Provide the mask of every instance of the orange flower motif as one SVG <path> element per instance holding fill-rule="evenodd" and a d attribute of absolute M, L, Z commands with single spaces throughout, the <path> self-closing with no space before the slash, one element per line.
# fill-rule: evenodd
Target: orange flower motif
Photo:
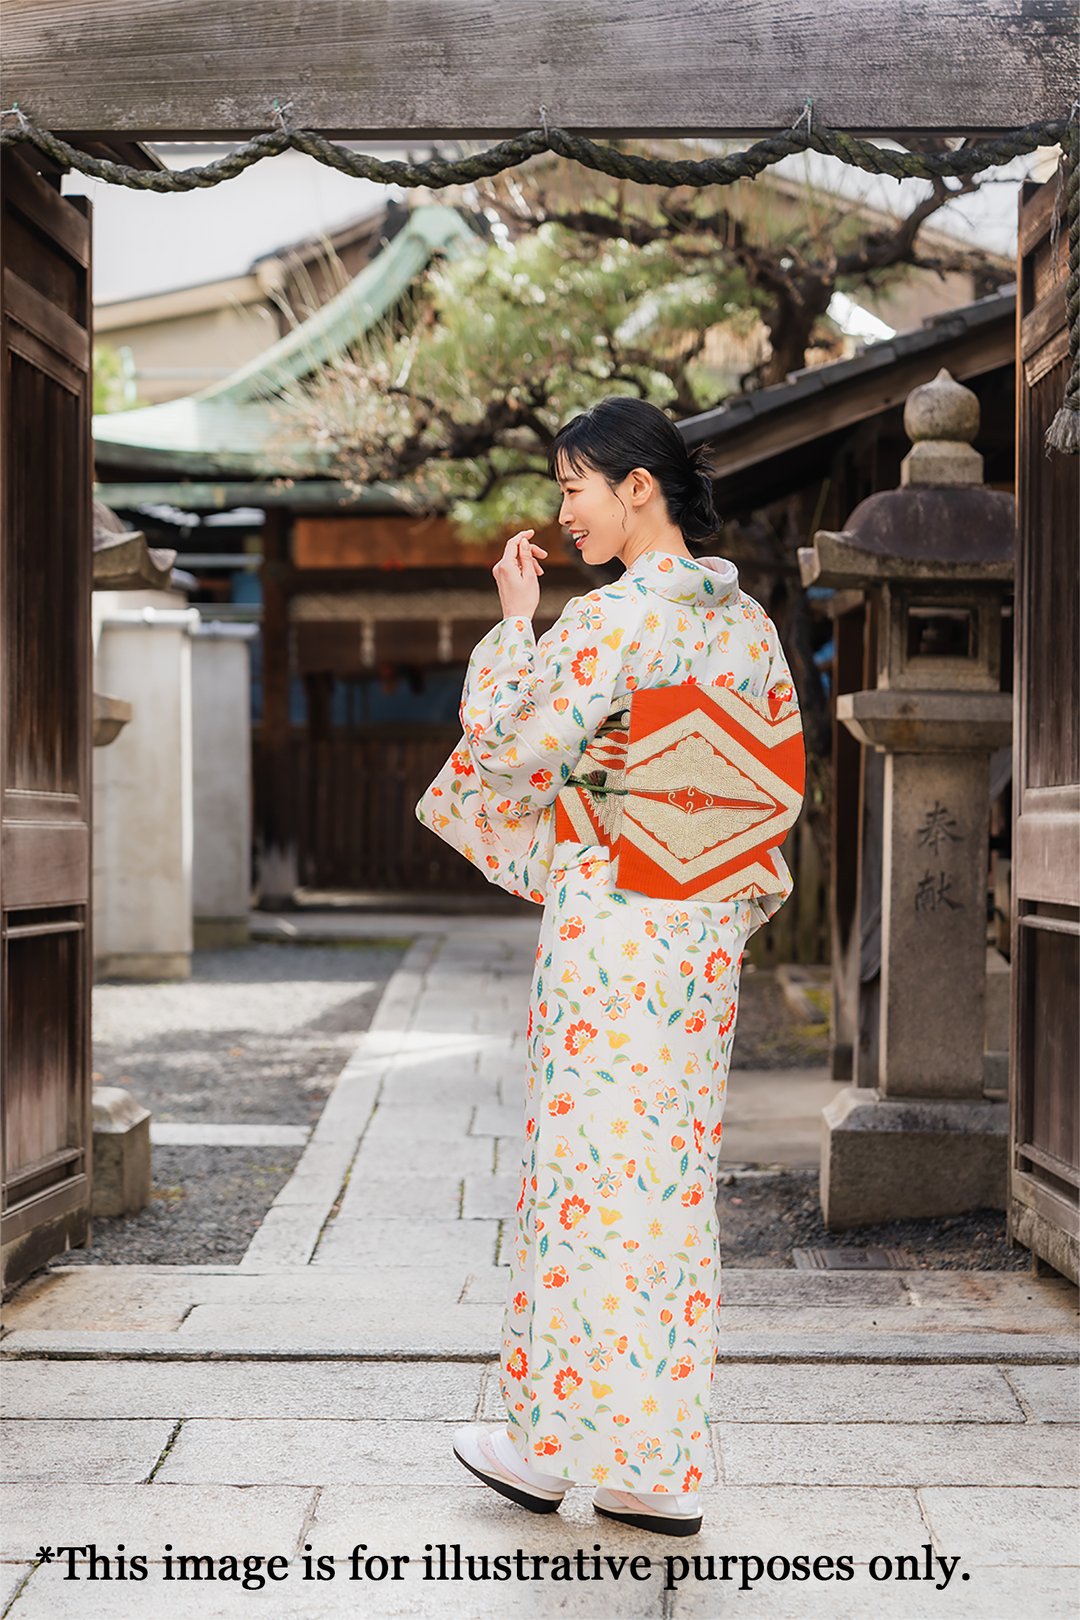
<path fill-rule="evenodd" d="M 713 1128 L 710 1134 L 712 1145 L 718 1144 L 722 1136 L 722 1122 L 718 1122 Z"/>
<path fill-rule="evenodd" d="M 694 1467 L 690 1467 L 685 1474 L 682 1486 L 682 1492 L 685 1494 L 695 1492 L 699 1486 L 702 1476 L 701 1471 Z"/>
<path fill-rule="evenodd" d="M 567 1051 L 574 1055 L 579 1053 L 597 1036 L 598 1030 L 583 1019 L 569 1026 L 565 1037 L 564 1044 Z"/>
<path fill-rule="evenodd" d="M 537 1455 L 544 1456 L 556 1455 L 561 1449 L 561 1443 L 554 1435 L 548 1435 L 534 1443 L 534 1451 Z"/>
<path fill-rule="evenodd" d="M 634 1105 L 634 1110 L 637 1114 L 642 1115 L 646 1112 L 646 1103 L 640 1098 L 635 1100 Z"/>
<path fill-rule="evenodd" d="M 686 1146 L 685 1139 L 680 1135 L 673 1135 L 671 1139 L 671 1146 L 673 1150 L 678 1151 L 682 1150 Z"/>
<path fill-rule="evenodd" d="M 568 1400 L 584 1382 L 581 1376 L 574 1368 L 568 1366 L 556 1374 L 554 1381 L 554 1390 L 558 1400 Z"/>
<path fill-rule="evenodd" d="M 627 1461 L 627 1452 L 621 1448 L 616 1448 L 614 1453 L 616 1461 L 621 1465 L 624 1465 Z"/>
<path fill-rule="evenodd" d="M 615 1341 L 614 1346 L 617 1353 L 624 1354 L 628 1346 L 628 1336 L 622 1335 Z"/>
<path fill-rule="evenodd" d="M 561 939 L 576 939 L 584 933 L 584 923 L 580 916 L 575 916 L 568 917 L 560 926 L 559 933 Z"/>
<path fill-rule="evenodd" d="M 455 750 L 451 757 L 451 763 L 455 772 L 463 776 L 469 776 L 474 774 L 474 768 L 469 754 L 463 750 Z"/>
<path fill-rule="evenodd" d="M 700 1153 L 704 1141 L 705 1129 L 703 1123 L 699 1120 L 694 1120 L 694 1127 L 695 1149 Z"/>
<path fill-rule="evenodd" d="M 698 1033 L 705 1027 L 706 1019 L 704 1013 L 699 1010 L 690 1016 L 685 1022 L 684 1027 L 687 1032 L 694 1033 Z"/>
<path fill-rule="evenodd" d="M 690 1207 L 698 1204 L 702 1201 L 703 1195 L 703 1190 L 699 1183 L 696 1183 L 681 1195 L 681 1203 L 686 1207 Z"/>
<path fill-rule="evenodd" d="M 591 684 L 595 676 L 598 658 L 598 651 L 596 647 L 582 649 L 572 662 L 571 668 L 574 676 L 579 685 L 585 686 Z"/>
<path fill-rule="evenodd" d="M 615 1415 L 612 1420 L 616 1425 L 623 1426 L 627 1425 L 629 1422 L 629 1418 L 625 1415 Z"/>
<path fill-rule="evenodd" d="M 564 1115 L 573 1110 L 574 1104 L 571 1093 L 561 1093 L 552 1097 L 548 1104 L 549 1113 L 555 1116 Z"/>
<path fill-rule="evenodd" d="M 646 993 L 646 985 L 643 981 L 638 983 L 634 986 L 633 993 L 635 1000 L 639 1001 L 643 999 Z"/>
<path fill-rule="evenodd" d="M 526 1377 L 528 1372 L 528 1366 L 526 1354 L 522 1348 L 518 1347 L 512 1353 L 508 1360 L 506 1369 L 510 1376 L 520 1381 Z"/>
<path fill-rule="evenodd" d="M 680 972 L 682 976 L 689 976 L 693 971 L 693 966 L 689 961 L 683 960 L 680 964 Z"/>
<path fill-rule="evenodd" d="M 523 1292 L 518 1292 L 514 1297 L 513 1302 L 515 1313 L 520 1314 L 524 1312 L 528 1306 L 528 1302 L 527 1295 Z"/>
<path fill-rule="evenodd" d="M 675 1380 L 683 1379 L 687 1377 L 692 1373 L 694 1364 L 692 1357 L 686 1356 L 675 1362 L 671 1368 L 671 1377 Z"/>
<path fill-rule="evenodd" d="M 731 965 L 731 957 L 721 948 L 717 948 L 708 957 L 704 970 L 707 981 L 713 984 Z"/>
<path fill-rule="evenodd" d="M 697 1291 L 688 1298 L 684 1311 L 684 1318 L 688 1326 L 695 1328 L 710 1304 L 709 1296 L 702 1291 Z"/>
<path fill-rule="evenodd" d="M 543 1276 L 543 1285 L 548 1288 L 561 1287 L 565 1285 L 568 1280 L 568 1272 L 563 1266 L 555 1266 Z"/>
<path fill-rule="evenodd" d="M 564 697 L 558 697 L 554 699 L 553 706 L 556 712 L 563 713 L 569 706 L 569 700 Z"/>
<path fill-rule="evenodd" d="M 574 1231 L 589 1212 L 591 1208 L 579 1195 L 573 1195 L 563 1200 L 560 1210 L 560 1223 L 567 1231 Z"/>
<path fill-rule="evenodd" d="M 545 791 L 550 786 L 553 779 L 551 771 L 543 770 L 538 770 L 531 775 L 530 780 L 531 785 L 541 791 Z"/>
<path fill-rule="evenodd" d="M 671 1311 L 665 1308 L 660 1312 L 660 1319 L 665 1325 L 671 1322 L 673 1318 Z"/>
<path fill-rule="evenodd" d="M 645 933 L 651 938 L 656 936 L 657 932 L 657 924 L 650 920 L 645 922 Z"/>

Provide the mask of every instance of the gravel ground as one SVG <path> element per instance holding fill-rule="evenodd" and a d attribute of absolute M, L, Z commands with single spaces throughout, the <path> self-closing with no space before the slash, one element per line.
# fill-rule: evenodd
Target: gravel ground
<path fill-rule="evenodd" d="M 408 940 L 333 945 L 257 944 L 241 949 L 195 952 L 190 981 L 158 984 L 105 983 L 94 987 L 94 1072 L 101 1082 L 125 1088 L 161 1122 L 185 1122 L 314 1125 L 336 1077 L 374 1014 L 388 977 L 399 964 Z M 94 1221 L 92 1246 L 60 1256 L 54 1264 L 232 1264 L 240 1260 L 266 1212 L 300 1157 L 300 1147 L 153 1147 L 152 1200 L 138 1216 Z"/>
<path fill-rule="evenodd" d="M 718 1200 L 722 1264 L 729 1268 L 791 1268 L 793 1248 L 857 1248 L 880 1247 L 910 1252 L 912 1269 L 1017 1271 L 1030 1269 L 1031 1257 L 1027 1250 L 1009 1248 L 1004 1210 L 983 1209 L 959 1216 L 900 1220 L 841 1233 L 829 1232 L 821 1218 L 818 1172 L 787 1172 L 759 1179 L 736 1179 L 732 1185 L 720 1185 Z"/>

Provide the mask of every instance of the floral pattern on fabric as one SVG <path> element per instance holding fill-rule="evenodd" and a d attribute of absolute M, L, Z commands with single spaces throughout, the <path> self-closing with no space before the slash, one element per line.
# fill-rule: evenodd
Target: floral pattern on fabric
<path fill-rule="evenodd" d="M 545 904 L 529 1018 L 529 1070 L 524 1153 L 502 1356 L 503 1386 L 513 1433 L 523 1456 L 542 1471 L 635 1491 L 692 1493 L 711 1473 L 708 1411 L 720 1287 L 715 1215 L 716 1172 L 743 946 L 790 892 L 790 878 L 778 851 L 779 892 L 750 901 L 677 904 L 614 888 L 604 846 L 554 840 L 554 800 L 608 714 L 634 690 L 672 684 L 724 685 L 755 696 L 792 697 L 791 677 L 773 626 L 759 605 L 741 592 L 731 563 L 650 553 L 613 585 L 576 599 L 538 643 L 528 619 L 506 618 L 478 644 L 470 664 L 462 700 L 463 740 L 417 808 L 419 818 L 505 889 Z"/>

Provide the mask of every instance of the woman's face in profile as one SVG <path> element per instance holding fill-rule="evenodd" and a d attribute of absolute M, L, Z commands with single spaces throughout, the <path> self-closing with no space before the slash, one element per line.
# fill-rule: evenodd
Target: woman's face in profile
<path fill-rule="evenodd" d="M 560 468 L 558 481 L 563 495 L 558 521 L 570 532 L 571 539 L 585 561 L 591 565 L 601 565 L 619 557 L 631 534 L 633 511 L 629 491 L 632 474 L 614 491 L 603 475 L 594 469 L 584 468 L 576 470 L 564 465 Z"/>

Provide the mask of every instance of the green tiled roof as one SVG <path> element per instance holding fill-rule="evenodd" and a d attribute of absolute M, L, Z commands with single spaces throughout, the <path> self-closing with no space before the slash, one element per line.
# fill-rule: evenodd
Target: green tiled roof
<path fill-rule="evenodd" d="M 424 205 L 411 212 L 407 225 L 335 298 L 253 360 L 228 377 L 191 396 L 135 410 L 94 416 L 95 459 L 100 473 L 119 467 L 198 478 L 267 478 L 287 472 L 293 476 L 326 476 L 327 452 L 315 446 L 297 448 L 287 469 L 280 466 L 280 453 L 267 447 L 281 434 L 272 403 L 280 390 L 340 355 L 393 308 L 435 254 L 451 256 L 477 248 L 477 238 L 453 208 Z"/>

